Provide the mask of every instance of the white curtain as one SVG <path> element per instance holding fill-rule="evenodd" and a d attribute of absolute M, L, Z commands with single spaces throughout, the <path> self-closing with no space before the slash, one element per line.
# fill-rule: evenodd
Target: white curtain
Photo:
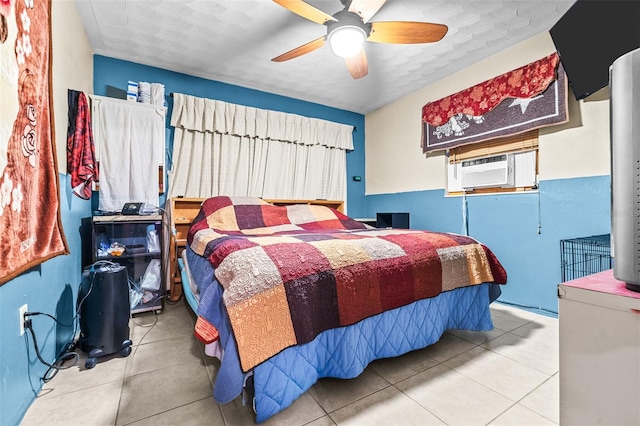
<path fill-rule="evenodd" d="M 98 208 L 103 211 L 119 211 L 126 202 L 145 202 L 155 206 L 159 206 L 159 180 L 158 167 L 164 157 L 165 133 L 165 107 L 154 107 L 129 101 L 93 96 L 92 102 L 93 130 L 97 147 L 97 156 L 100 162 L 99 201 Z"/>
<path fill-rule="evenodd" d="M 275 111 L 254 108 L 175 93 L 171 125 L 175 127 L 172 169 L 169 173 L 169 197 L 179 196 L 203 198 L 218 195 L 243 196 L 284 199 L 321 199 L 346 200 L 346 151 L 353 149 L 352 126 Z"/>

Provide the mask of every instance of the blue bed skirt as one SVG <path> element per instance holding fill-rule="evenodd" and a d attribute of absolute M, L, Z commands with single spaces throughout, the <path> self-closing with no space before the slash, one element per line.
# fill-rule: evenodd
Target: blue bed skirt
<path fill-rule="evenodd" d="M 353 325 L 324 331 L 309 343 L 288 348 L 253 368 L 254 386 L 254 407 L 257 423 L 262 422 L 290 405 L 322 377 L 328 377 L 348 379 L 358 377 L 372 360 L 398 356 L 436 343 L 447 329 L 458 329 L 484 331 L 493 329 L 489 306 L 500 294 L 500 286 L 493 284 L 481 284 L 444 292 L 435 297 L 418 301 L 365 319 Z M 229 402 L 241 393 L 245 375 L 240 370 L 236 347 L 227 320 L 220 324 L 214 323 L 219 330 L 225 354 L 214 388 L 214 397 L 220 403 Z M 212 275 L 210 271 L 198 271 L 207 266 L 200 262 L 205 259 L 188 252 L 187 257 L 192 276 L 198 281 L 203 274 Z M 182 264 L 182 279 L 185 297 L 190 306 L 198 313 L 197 302 L 187 283 L 188 279 Z"/>
<path fill-rule="evenodd" d="M 368 364 L 373 360 L 398 356 L 436 343 L 447 329 L 460 329 L 482 331 L 493 329 L 489 308 L 489 283 L 441 293 L 434 298 L 421 300 L 408 305 L 367 318 L 353 325 L 325 331 L 310 343 L 288 348 L 254 368 L 255 406 L 257 422 L 261 422 L 287 407 L 322 377 L 353 378 L 361 374 Z"/>

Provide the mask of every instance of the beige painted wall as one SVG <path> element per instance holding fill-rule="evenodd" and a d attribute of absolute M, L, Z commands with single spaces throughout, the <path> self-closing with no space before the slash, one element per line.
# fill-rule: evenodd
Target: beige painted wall
<path fill-rule="evenodd" d="M 556 50 L 549 33 L 542 33 L 459 72 L 366 115 L 365 119 L 366 195 L 403 192 L 446 188 L 445 157 L 443 153 L 425 156 L 420 148 L 421 128 L 421 110 L 423 105 L 474 85 L 546 56 Z M 569 105 L 570 123 L 540 131 L 540 180 L 609 174 L 608 92 L 604 89 L 585 100 L 577 102 L 569 90 Z"/>
<path fill-rule="evenodd" d="M 68 112 L 67 89 L 81 90 L 87 94 L 93 93 L 93 52 L 76 9 L 75 0 L 52 0 L 52 23 L 53 61 L 52 65 L 53 79 L 53 107 L 55 124 L 54 128 L 59 172 L 66 173 L 66 139 L 68 120 Z"/>
<path fill-rule="evenodd" d="M 561 179 L 578 177 L 610 175 L 609 94 L 607 86 L 599 91 L 581 101 L 577 102 L 570 91 L 569 96 L 569 109 L 570 121 L 563 125 L 540 130 L 540 157 L 539 170 L 540 180 Z"/>

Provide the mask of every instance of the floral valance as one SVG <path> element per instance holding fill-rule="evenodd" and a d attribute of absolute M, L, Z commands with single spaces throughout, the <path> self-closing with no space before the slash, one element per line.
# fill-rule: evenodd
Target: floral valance
<path fill-rule="evenodd" d="M 422 112 L 423 131 L 422 144 L 424 152 L 448 148 L 519 133 L 533 129 L 567 121 L 566 106 L 566 79 L 557 52 L 546 57 L 439 100 L 424 105 Z"/>
<path fill-rule="evenodd" d="M 276 140 L 306 145 L 319 145 L 346 150 L 353 150 L 353 126 L 287 113 L 244 106 L 211 99 L 201 98 L 178 93 L 173 93 L 174 103 L 171 121 L 172 126 L 203 133 L 207 132 Z"/>
<path fill-rule="evenodd" d="M 554 53 L 544 58 L 454 94 L 423 106 L 422 116 L 423 122 L 436 126 L 443 124 L 451 117 L 458 113 L 462 113 L 474 116 L 481 116 L 490 111 L 506 98 L 531 98 L 543 92 L 556 77 L 556 69 L 559 62 L 558 54 Z"/>

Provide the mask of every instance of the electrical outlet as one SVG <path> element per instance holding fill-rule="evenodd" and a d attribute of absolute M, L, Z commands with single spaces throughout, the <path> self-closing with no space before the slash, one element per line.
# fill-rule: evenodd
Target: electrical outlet
<path fill-rule="evenodd" d="M 24 323 L 26 319 L 25 314 L 28 310 L 27 303 L 19 308 L 19 324 L 20 336 L 21 336 L 25 333 L 24 327 Z"/>

